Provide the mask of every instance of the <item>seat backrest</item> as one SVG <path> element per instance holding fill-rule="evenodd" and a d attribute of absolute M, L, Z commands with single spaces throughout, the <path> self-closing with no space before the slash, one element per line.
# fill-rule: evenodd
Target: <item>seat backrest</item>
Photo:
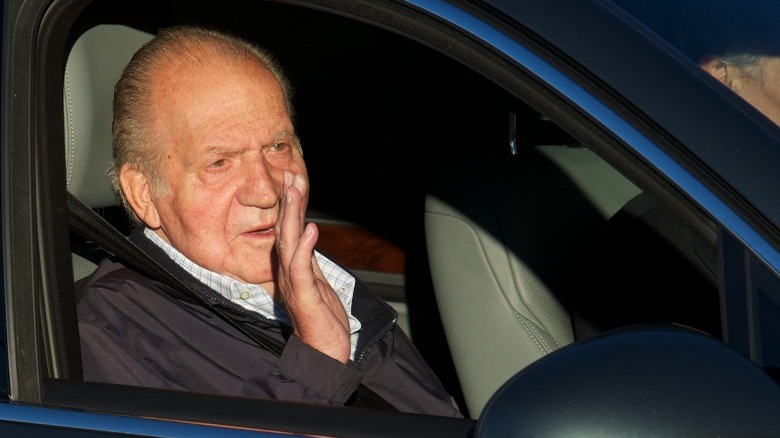
<path fill-rule="evenodd" d="M 577 262 L 579 254 L 609 218 L 640 190 L 589 149 L 563 146 L 540 146 L 520 155 L 489 161 L 446 162 L 434 174 L 426 199 L 425 228 L 432 279 L 440 313 L 464 395 L 471 415 L 477 417 L 490 396 L 508 379 L 527 365 L 574 340 L 570 316 L 560 298 L 566 286 L 566 275 Z"/>
<path fill-rule="evenodd" d="M 105 172 L 112 158 L 111 135 L 112 111 L 114 87 L 124 68 L 134 53 L 142 44 L 151 39 L 152 35 L 123 25 L 99 25 L 86 31 L 75 42 L 68 56 L 65 70 L 63 95 L 64 103 L 67 190 L 92 208 L 98 208 L 118 205 Z M 74 279 L 78 280 L 91 273 L 95 266 L 94 262 L 78 254 L 73 254 Z"/>

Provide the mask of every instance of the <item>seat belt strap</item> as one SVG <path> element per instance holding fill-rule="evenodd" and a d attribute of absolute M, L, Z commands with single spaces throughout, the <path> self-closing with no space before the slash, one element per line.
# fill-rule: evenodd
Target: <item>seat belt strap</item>
<path fill-rule="evenodd" d="M 121 259 L 127 266 L 134 269 L 187 294 L 208 309 L 262 347 L 279 357 L 282 353 L 284 344 L 260 331 L 237 322 L 189 287 L 117 230 L 101 216 L 69 192 L 67 202 L 69 213 L 69 221 L 71 229 L 84 237 L 90 239 L 105 250 Z M 364 384 L 359 384 L 355 392 L 347 402 L 347 406 L 364 407 L 389 410 L 398 410 Z"/>
<path fill-rule="evenodd" d="M 244 327 L 226 315 L 190 288 L 123 235 L 103 218 L 69 192 L 67 201 L 69 212 L 69 218 L 72 229 L 83 236 L 90 239 L 107 251 L 118 257 L 128 266 L 176 289 L 185 293 L 214 313 L 268 350 L 279 356 L 283 348 L 282 344 L 262 333 L 252 334 L 247 332 Z"/>

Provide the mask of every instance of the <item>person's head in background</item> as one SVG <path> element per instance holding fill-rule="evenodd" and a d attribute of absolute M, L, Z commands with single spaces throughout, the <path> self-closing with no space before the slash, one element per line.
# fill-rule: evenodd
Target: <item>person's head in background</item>
<path fill-rule="evenodd" d="M 751 8 L 749 3 L 742 0 L 613 0 L 628 12 L 650 27 L 653 31 L 678 49 L 712 76 L 761 112 L 776 124 L 780 126 L 780 23 L 780 1 L 769 1 L 763 4 L 760 11 Z"/>
<path fill-rule="evenodd" d="M 760 111 L 776 124 L 780 125 L 780 57 L 748 53 L 741 53 L 716 56 L 707 56 L 699 62 L 702 68 L 741 97 Z"/>

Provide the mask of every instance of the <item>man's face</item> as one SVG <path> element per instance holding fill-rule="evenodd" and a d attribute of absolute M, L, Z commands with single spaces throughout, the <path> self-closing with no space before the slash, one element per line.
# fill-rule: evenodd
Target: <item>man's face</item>
<path fill-rule="evenodd" d="M 178 65 L 166 66 L 154 88 L 153 131 L 163 151 L 159 169 L 160 178 L 168 184 L 161 196 L 152 195 L 152 202 L 160 223 L 149 224 L 156 233 L 193 261 L 208 269 L 248 283 L 261 284 L 273 291 L 275 225 L 283 192 L 283 171 L 288 170 L 307 178 L 305 164 L 296 144 L 293 128 L 279 83 L 268 70 L 253 61 L 238 65 L 214 60 L 197 67 Z"/>

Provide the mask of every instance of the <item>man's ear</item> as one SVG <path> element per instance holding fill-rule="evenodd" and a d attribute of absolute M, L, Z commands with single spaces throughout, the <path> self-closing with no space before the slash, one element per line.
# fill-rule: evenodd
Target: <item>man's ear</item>
<path fill-rule="evenodd" d="M 126 164 L 120 169 L 119 176 L 119 180 L 122 191 L 129 205 L 140 219 L 151 229 L 158 229 L 161 225 L 160 217 L 155 204 L 152 198 L 152 183 L 145 173 L 133 165 Z"/>
<path fill-rule="evenodd" d="M 724 84 L 728 86 L 728 73 L 727 64 L 723 62 L 723 61 L 716 57 L 708 57 L 700 62 L 700 66 L 711 75 Z"/>

